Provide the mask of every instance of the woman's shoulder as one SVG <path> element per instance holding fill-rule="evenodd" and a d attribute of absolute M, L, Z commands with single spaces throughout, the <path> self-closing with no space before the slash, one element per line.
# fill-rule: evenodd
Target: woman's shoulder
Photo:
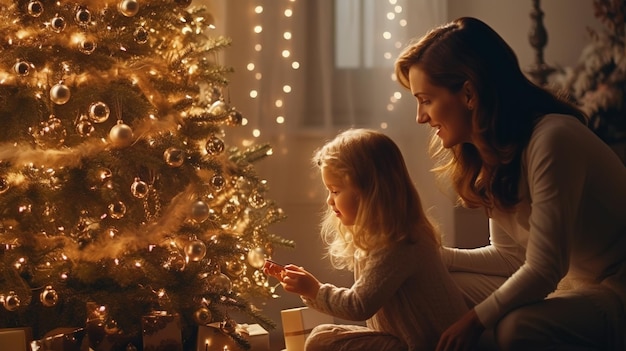
<path fill-rule="evenodd" d="M 547 114 L 540 119 L 536 124 L 531 135 L 528 146 L 529 149 L 555 149 L 563 148 L 573 152 L 572 148 L 581 147 L 586 144 L 601 142 L 601 140 L 592 132 L 590 128 L 574 116 L 561 114 Z"/>

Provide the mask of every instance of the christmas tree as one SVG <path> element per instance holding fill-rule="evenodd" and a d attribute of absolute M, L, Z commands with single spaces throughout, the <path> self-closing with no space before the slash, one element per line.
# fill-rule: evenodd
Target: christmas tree
<path fill-rule="evenodd" d="M 578 64 L 574 67 L 561 68 L 554 78 L 556 90 L 565 91 L 590 117 L 589 125 L 597 135 L 610 145 L 618 145 L 626 142 L 626 24 L 626 0 L 593 0 L 592 4 L 595 17 L 606 27 L 602 30 L 595 30 L 589 29 L 590 41 L 582 51 Z M 626 150 L 621 150 L 620 155 L 626 164 Z"/>
<path fill-rule="evenodd" d="M 141 333 L 141 317 L 157 310 L 181 315 L 184 340 L 191 340 L 196 326 L 217 322 L 233 326 L 232 312 L 243 313 L 266 328 L 274 327 L 253 301 L 273 296 L 273 288 L 260 268 L 276 247 L 294 244 L 270 232 L 268 226 L 284 217 L 280 208 L 266 197 L 268 184 L 255 173 L 253 163 L 272 153 L 269 145 L 259 145 L 242 150 L 224 145 L 226 128 L 240 125 L 243 117 L 226 98 L 227 77 L 233 70 L 219 62 L 219 52 L 231 44 L 228 38 L 210 35 L 213 18 L 206 7 L 192 5 L 190 0 L 81 0 L 75 1 L 41 0 L 0 0 L 0 32 L 2 56 L 0 66 L 0 245 L 0 327 L 30 326 L 36 339 L 56 327 L 84 326 L 89 317 L 105 335 L 129 337 L 131 345 Z"/>

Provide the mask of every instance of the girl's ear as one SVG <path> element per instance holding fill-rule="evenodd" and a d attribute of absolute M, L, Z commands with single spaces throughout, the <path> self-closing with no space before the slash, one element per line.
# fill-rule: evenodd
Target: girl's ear
<path fill-rule="evenodd" d="M 476 91 L 474 85 L 471 81 L 467 80 L 468 81 L 465 81 L 462 88 L 462 92 L 464 96 L 466 105 L 469 110 L 474 110 L 472 109 L 476 108 L 477 100 Z"/>

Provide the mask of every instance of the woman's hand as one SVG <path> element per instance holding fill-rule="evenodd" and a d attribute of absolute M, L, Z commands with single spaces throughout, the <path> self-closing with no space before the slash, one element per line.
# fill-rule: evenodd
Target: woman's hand
<path fill-rule="evenodd" d="M 284 267 L 285 269 L 281 283 L 284 290 L 290 292 L 298 294 L 312 300 L 316 298 L 319 289 L 321 284 L 314 276 L 303 268 L 292 264 L 289 264 Z"/>
<path fill-rule="evenodd" d="M 456 322 L 443 332 L 437 346 L 436 351 L 466 351 L 473 350 L 478 342 L 485 328 L 479 319 L 474 309 L 471 309 Z"/>

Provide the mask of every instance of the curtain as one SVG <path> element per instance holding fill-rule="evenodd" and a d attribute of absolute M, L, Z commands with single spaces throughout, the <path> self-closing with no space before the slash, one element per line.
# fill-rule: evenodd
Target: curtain
<path fill-rule="evenodd" d="M 266 133 L 281 131 L 297 132 L 316 131 L 332 131 L 352 126 L 379 127 L 385 128 L 414 122 L 414 100 L 393 78 L 393 62 L 402 49 L 411 39 L 422 35 L 430 28 L 444 22 L 446 14 L 446 2 L 438 0 L 213 0 L 224 19 L 223 34 L 233 39 L 233 45 L 224 53 L 224 63 L 235 68 L 227 94 L 247 118 L 253 128 Z"/>

